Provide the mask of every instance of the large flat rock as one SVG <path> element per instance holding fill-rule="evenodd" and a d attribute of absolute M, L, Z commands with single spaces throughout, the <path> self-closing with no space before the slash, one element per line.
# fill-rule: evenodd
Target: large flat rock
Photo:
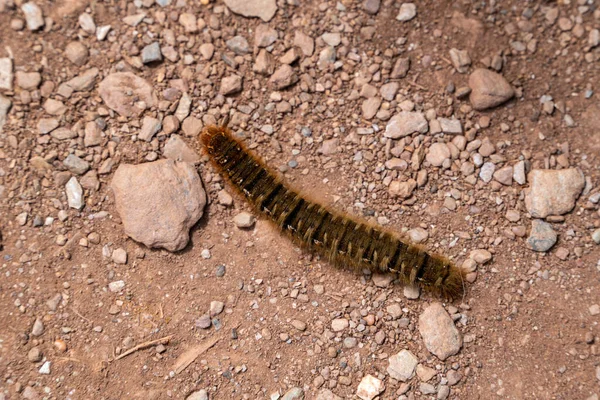
<path fill-rule="evenodd" d="M 121 164 L 115 173 L 111 185 L 115 198 L 117 210 L 122 220 L 126 234 L 135 240 L 142 243 L 151 248 L 163 248 L 173 252 L 183 249 L 189 241 L 189 230 L 202 216 L 207 199 L 199 175 L 191 164 L 169 160 L 160 160 L 154 162 L 137 165 Z"/>

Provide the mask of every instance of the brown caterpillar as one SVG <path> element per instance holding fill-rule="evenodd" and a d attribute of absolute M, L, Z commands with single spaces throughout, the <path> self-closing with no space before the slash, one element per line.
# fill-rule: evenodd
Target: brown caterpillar
<path fill-rule="evenodd" d="M 341 267 L 350 267 L 356 270 L 366 268 L 374 272 L 384 273 L 389 272 L 396 273 L 404 284 L 417 284 L 424 289 L 434 291 L 447 298 L 453 298 L 463 293 L 464 272 L 445 257 L 429 253 L 422 247 L 411 243 L 396 233 L 388 231 L 380 227 L 350 216 L 309 200 L 287 185 L 261 160 L 250 153 L 246 146 L 234 137 L 224 122 L 223 126 L 207 126 L 201 134 L 200 139 L 214 164 L 237 190 L 242 193 L 257 211 L 265 215 L 302 245 L 328 258 L 331 264 Z"/>

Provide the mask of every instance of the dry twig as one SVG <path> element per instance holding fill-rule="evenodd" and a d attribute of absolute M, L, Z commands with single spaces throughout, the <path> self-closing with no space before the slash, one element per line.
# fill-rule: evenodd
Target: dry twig
<path fill-rule="evenodd" d="M 170 335 L 165 337 L 151 341 L 145 342 L 138 345 L 130 349 L 113 359 L 113 361 L 119 360 L 120 359 L 126 357 L 126 356 L 138 351 L 158 344 L 167 344 L 174 335 Z"/>

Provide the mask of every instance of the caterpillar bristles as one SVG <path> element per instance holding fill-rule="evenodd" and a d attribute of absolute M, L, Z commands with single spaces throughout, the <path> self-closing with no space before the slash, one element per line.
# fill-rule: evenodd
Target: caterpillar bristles
<path fill-rule="evenodd" d="M 464 271 L 445 257 L 427 252 L 424 247 L 413 244 L 398 234 L 309 200 L 296 190 L 289 187 L 258 157 L 250 153 L 246 146 L 233 136 L 225 120 L 221 126 L 207 125 L 199 137 L 215 166 L 234 187 L 247 198 L 256 210 L 275 223 L 283 231 L 304 247 L 325 257 L 334 265 L 359 271 L 365 268 L 378 273 L 395 273 L 403 284 L 414 284 L 447 298 L 455 298 L 464 292 Z"/>

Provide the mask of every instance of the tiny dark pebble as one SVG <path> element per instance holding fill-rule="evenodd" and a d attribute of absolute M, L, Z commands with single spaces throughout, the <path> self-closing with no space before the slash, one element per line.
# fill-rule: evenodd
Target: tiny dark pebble
<path fill-rule="evenodd" d="M 375 215 L 375 210 L 371 209 L 365 209 L 363 213 L 365 217 L 370 217 Z"/>
<path fill-rule="evenodd" d="M 218 265 L 216 271 L 216 276 L 218 277 L 222 277 L 225 275 L 226 271 L 226 266 L 222 264 L 220 265 Z"/>
<path fill-rule="evenodd" d="M 227 370 L 222 373 L 222 376 L 227 379 L 231 379 L 232 377 L 232 373 L 228 370 Z"/>
<path fill-rule="evenodd" d="M 235 340 L 238 339 L 238 335 L 236 327 L 235 329 L 234 327 L 231 331 L 231 338 Z"/>
<path fill-rule="evenodd" d="M 215 318 L 212 321 L 212 323 L 216 330 L 218 330 L 220 329 L 222 325 L 219 319 Z"/>

